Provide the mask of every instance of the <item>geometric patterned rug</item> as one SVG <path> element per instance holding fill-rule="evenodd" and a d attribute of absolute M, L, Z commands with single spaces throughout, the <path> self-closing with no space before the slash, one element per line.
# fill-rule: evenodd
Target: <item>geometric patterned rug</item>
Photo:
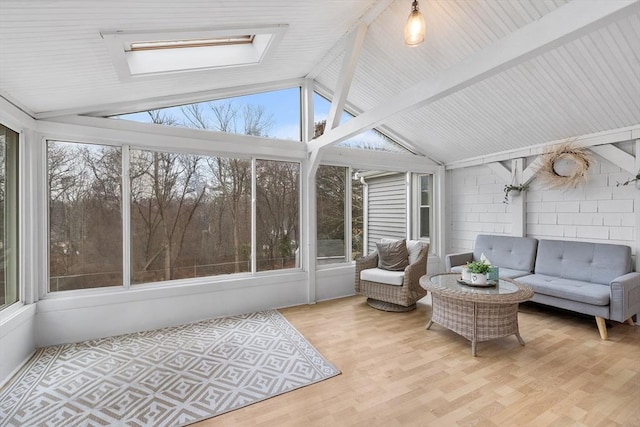
<path fill-rule="evenodd" d="M 92 426 L 115 425 L 138 426 L 179 426 L 219 415 L 340 374 L 278 311 L 269 310 L 261 312 L 209 320 L 168 328 L 39 349 L 20 371 L 0 391 L 0 426 Z"/>

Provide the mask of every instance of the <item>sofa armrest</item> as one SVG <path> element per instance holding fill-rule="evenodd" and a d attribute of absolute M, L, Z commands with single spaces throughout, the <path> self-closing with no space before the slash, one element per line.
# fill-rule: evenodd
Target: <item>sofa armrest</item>
<path fill-rule="evenodd" d="M 466 264 L 468 262 L 473 262 L 473 255 L 472 251 L 467 253 L 461 253 L 449 254 L 445 256 L 445 267 L 447 272 L 450 272 L 452 267 Z"/>
<path fill-rule="evenodd" d="M 625 321 L 634 315 L 640 313 L 640 273 L 636 272 L 632 272 L 613 279 L 610 283 L 611 292 L 610 311 L 610 319 L 621 322 Z"/>
<path fill-rule="evenodd" d="M 356 259 L 355 280 L 355 292 L 358 293 L 360 292 L 360 272 L 365 269 L 376 268 L 378 264 L 378 256 L 377 252 L 372 253 L 372 254 L 362 257 Z"/>

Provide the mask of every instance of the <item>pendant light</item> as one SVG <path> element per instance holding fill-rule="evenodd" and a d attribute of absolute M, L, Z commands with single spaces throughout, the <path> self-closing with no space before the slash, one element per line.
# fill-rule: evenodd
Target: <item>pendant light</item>
<path fill-rule="evenodd" d="M 414 47 L 424 42 L 426 27 L 424 17 L 419 10 L 418 0 L 414 0 L 412 4 L 412 9 L 405 26 L 404 31 L 404 35 L 405 43 L 409 46 Z"/>

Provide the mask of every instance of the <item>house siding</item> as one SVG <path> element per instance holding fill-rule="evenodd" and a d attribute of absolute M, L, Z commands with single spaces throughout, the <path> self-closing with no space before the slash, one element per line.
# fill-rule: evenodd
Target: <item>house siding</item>
<path fill-rule="evenodd" d="M 396 174 L 392 175 L 367 179 L 369 204 L 367 222 L 368 220 L 368 252 L 371 253 L 376 250 L 376 244 L 382 238 L 393 238 L 402 239 L 406 237 L 406 231 L 407 227 L 406 222 L 407 215 L 406 208 L 407 200 L 405 178 L 405 174 Z"/>

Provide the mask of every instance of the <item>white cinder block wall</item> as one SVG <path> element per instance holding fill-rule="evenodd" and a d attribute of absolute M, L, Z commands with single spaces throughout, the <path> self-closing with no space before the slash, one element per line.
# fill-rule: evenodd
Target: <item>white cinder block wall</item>
<path fill-rule="evenodd" d="M 585 186 L 567 191 L 547 190 L 540 181 L 533 179 L 526 194 L 526 236 L 542 239 L 560 239 L 593 242 L 623 244 L 631 247 L 635 266 L 637 221 L 640 210 L 636 203 L 638 190 L 634 185 L 616 186 L 617 182 L 623 182 L 633 176 L 607 160 L 594 154 L 595 164 L 590 167 L 588 174 L 588 182 Z M 512 206 L 503 203 L 504 196 L 503 189 L 506 183 L 485 165 L 447 170 L 448 185 L 447 218 L 447 254 L 472 250 L 476 234 L 512 234 Z M 626 151 L 631 151 L 631 145 L 618 145 Z"/>
<path fill-rule="evenodd" d="M 480 165 L 467 168 L 456 169 L 447 171 L 447 206 L 445 212 L 447 231 L 447 253 L 464 252 L 471 250 L 477 234 L 497 234 L 512 235 L 512 223 L 511 206 L 503 203 L 504 197 L 503 189 L 505 184 L 491 169 L 484 165 Z"/>

